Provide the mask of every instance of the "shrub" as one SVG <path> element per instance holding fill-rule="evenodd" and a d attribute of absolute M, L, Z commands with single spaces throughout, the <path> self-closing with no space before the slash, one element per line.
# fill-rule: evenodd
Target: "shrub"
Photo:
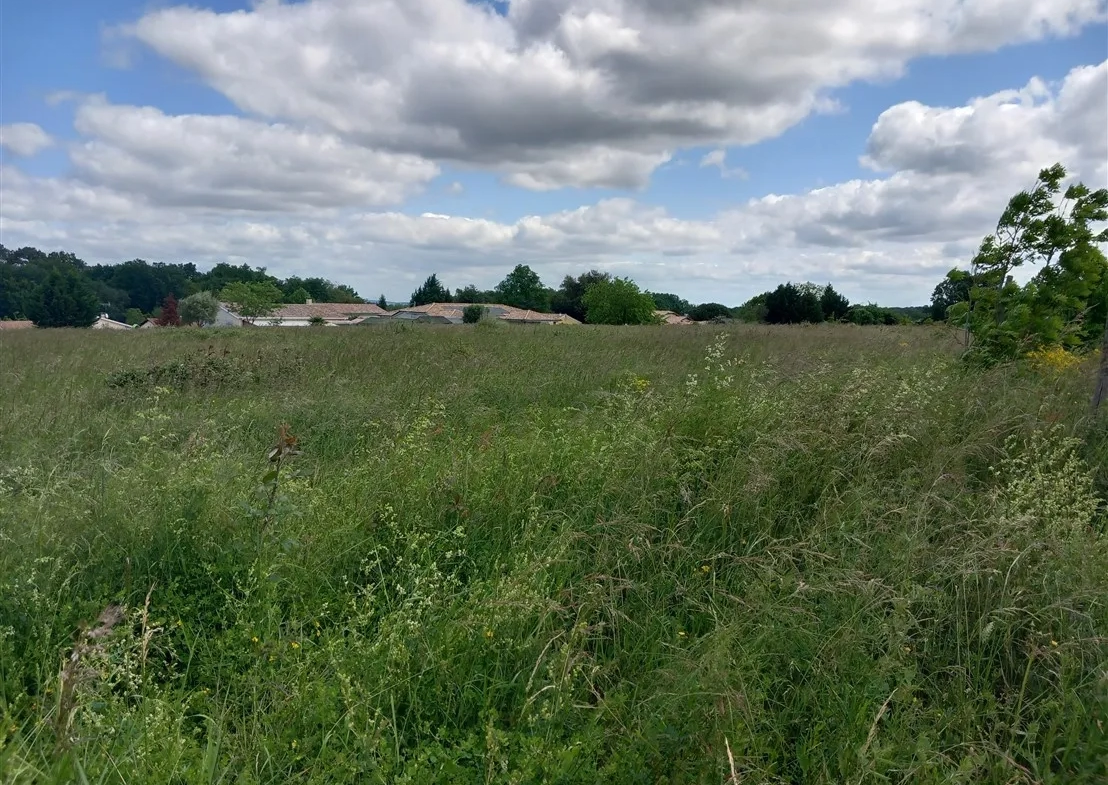
<path fill-rule="evenodd" d="M 484 317 L 488 310 L 485 306 L 478 304 L 468 304 L 463 310 L 463 323 L 470 324 L 476 324 Z"/>

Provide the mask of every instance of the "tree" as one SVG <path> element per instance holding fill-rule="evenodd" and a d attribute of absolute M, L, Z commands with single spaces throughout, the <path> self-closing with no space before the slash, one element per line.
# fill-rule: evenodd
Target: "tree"
<path fill-rule="evenodd" d="M 125 317 L 125 321 L 135 327 L 145 321 L 145 317 L 140 309 L 134 308 L 130 308 L 126 310 Z"/>
<path fill-rule="evenodd" d="M 610 280 L 601 280 L 591 285 L 586 291 L 583 298 L 586 320 L 590 324 L 624 325 L 631 324 L 650 324 L 656 322 L 654 300 L 650 295 L 642 292 L 634 282 L 626 278 L 617 278 Z"/>
<path fill-rule="evenodd" d="M 482 319 L 487 312 L 487 309 L 483 304 L 468 304 L 463 310 L 463 323 L 470 324 L 476 324 Z"/>
<path fill-rule="evenodd" d="M 480 304 L 496 302 L 497 297 L 495 291 L 487 291 L 478 289 L 475 285 L 470 284 L 463 288 L 456 290 L 454 297 L 454 302 L 459 303 L 478 303 Z"/>
<path fill-rule="evenodd" d="M 1108 328 L 1108 261 L 1097 245 L 1108 241 L 1108 229 L 1095 234 L 1089 225 L 1108 220 L 1108 188 L 1093 192 L 1081 183 L 1068 186 L 1061 199 L 1057 199 L 1067 172 L 1060 163 L 1041 171 L 1033 189 L 1013 196 L 998 222 L 995 233 L 985 237 L 972 263 L 968 305 L 949 309 L 950 315 L 963 323 L 972 339 L 971 356 L 987 363 L 1013 359 L 1045 346 L 1092 347 Z M 1039 271 L 1022 287 L 1015 282 L 1010 273 L 1024 266 L 1038 265 Z"/>
<path fill-rule="evenodd" d="M 848 315 L 850 308 L 850 303 L 848 299 L 832 288 L 831 284 L 827 284 L 821 293 L 820 300 L 821 310 L 825 321 L 838 321 L 844 319 Z"/>
<path fill-rule="evenodd" d="M 310 294 L 304 287 L 300 286 L 290 292 L 286 291 L 283 295 L 284 302 L 290 304 L 305 304 L 310 298 Z"/>
<path fill-rule="evenodd" d="M 199 292 L 188 297 L 181 301 L 179 307 L 181 322 L 188 325 L 203 326 L 209 325 L 215 322 L 219 304 L 214 295 L 209 292 Z"/>
<path fill-rule="evenodd" d="M 935 287 L 931 297 L 930 316 L 935 321 L 946 321 L 950 307 L 970 300 L 971 276 L 969 272 L 955 268 L 948 272 L 946 278 Z"/>
<path fill-rule="evenodd" d="M 593 269 L 575 278 L 571 276 L 566 276 L 559 289 L 553 293 L 552 302 L 552 310 L 556 313 L 566 314 L 580 321 L 586 321 L 586 309 L 584 303 L 584 295 L 588 288 L 597 282 L 609 282 L 613 279 L 610 274 Z"/>
<path fill-rule="evenodd" d="M 732 314 L 731 309 L 719 303 L 703 303 L 691 309 L 687 315 L 695 321 L 700 322 L 704 322 L 719 318 L 731 318 Z"/>
<path fill-rule="evenodd" d="M 691 304 L 687 301 L 674 294 L 668 293 L 662 293 L 648 292 L 653 299 L 655 304 L 655 308 L 659 310 L 667 310 L 683 315 L 687 315 L 692 308 Z"/>
<path fill-rule="evenodd" d="M 544 286 L 539 276 L 527 265 L 519 264 L 498 284 L 494 291 L 497 299 L 502 303 L 513 307 L 544 312 L 550 309 L 552 292 Z"/>
<path fill-rule="evenodd" d="M 315 315 L 308 319 L 309 326 L 317 327 L 322 326 L 326 326 L 326 320 L 323 316 Z"/>
<path fill-rule="evenodd" d="M 235 312 L 252 324 L 257 318 L 270 315 L 282 300 L 282 291 L 275 285 L 268 282 L 235 282 L 224 288 L 220 294 L 220 299 L 230 305 Z"/>
<path fill-rule="evenodd" d="M 769 293 L 762 293 L 752 298 L 744 303 L 734 310 L 734 317 L 740 321 L 748 323 L 758 323 L 765 322 L 768 312 L 766 301 Z"/>
<path fill-rule="evenodd" d="M 410 299 L 410 306 L 416 306 L 437 303 L 451 302 L 451 297 L 449 291 L 440 282 L 436 274 L 431 274 L 421 286 L 414 291 Z"/>
<path fill-rule="evenodd" d="M 765 302 L 766 308 L 766 322 L 773 324 L 795 324 L 807 322 L 818 323 L 823 321 L 823 310 L 815 289 L 805 285 L 797 285 L 790 282 L 778 286 L 773 292 L 767 293 Z"/>
<path fill-rule="evenodd" d="M 89 285 L 77 269 L 67 266 L 57 266 L 51 270 L 42 284 L 38 286 L 28 306 L 28 315 L 37 327 L 88 327 L 97 319 L 97 301 Z"/>
<path fill-rule="evenodd" d="M 155 321 L 160 326 L 180 326 L 181 320 L 178 311 L 178 303 L 172 292 L 167 295 L 162 304 L 160 313 Z"/>
<path fill-rule="evenodd" d="M 377 306 L 384 310 L 388 310 L 388 303 L 384 294 L 382 293 L 376 302 Z"/>

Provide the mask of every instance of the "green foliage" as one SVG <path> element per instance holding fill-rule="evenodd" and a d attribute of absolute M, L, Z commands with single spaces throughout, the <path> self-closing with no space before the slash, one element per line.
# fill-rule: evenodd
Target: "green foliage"
<path fill-rule="evenodd" d="M 179 303 L 179 313 L 181 322 L 187 325 L 204 326 L 214 324 L 220 303 L 211 292 L 200 292 L 187 297 Z"/>
<path fill-rule="evenodd" d="M 305 304 L 310 299 L 312 299 L 309 292 L 302 286 L 300 286 L 290 292 L 283 293 L 284 302 L 290 304 Z"/>
<path fill-rule="evenodd" d="M 518 308 L 544 312 L 550 312 L 552 291 L 544 286 L 539 276 L 529 266 L 519 264 L 495 287 L 494 294 L 498 301 L 503 304 Z"/>
<path fill-rule="evenodd" d="M 498 297 L 494 291 L 487 291 L 478 289 L 475 285 L 469 283 L 466 287 L 456 290 L 453 301 L 457 303 L 481 304 L 490 303 L 495 303 Z"/>
<path fill-rule="evenodd" d="M 828 283 L 824 288 L 819 299 L 824 321 L 839 321 L 846 318 L 850 310 L 850 304 L 847 298 L 840 294 Z"/>
<path fill-rule="evenodd" d="M 552 299 L 552 312 L 566 314 L 580 321 L 586 321 L 586 307 L 584 301 L 585 292 L 594 284 L 602 282 L 609 282 L 613 279 L 609 273 L 591 270 L 576 277 L 566 276 L 558 290 L 554 292 Z"/>
<path fill-rule="evenodd" d="M 893 310 L 872 303 L 864 305 L 855 305 L 850 308 L 845 320 L 853 324 L 865 326 L 874 325 L 893 325 L 902 323 L 906 320 L 897 315 Z"/>
<path fill-rule="evenodd" d="M 168 330 L 107 342 L 84 331 L 23 331 L 2 337 L 13 372 L 0 375 L 0 779 L 14 783 L 614 783 L 1104 783 L 1108 750 L 1104 672 L 1108 585 L 1108 433 L 1088 425 L 1081 368 L 1046 376 L 1021 366 L 979 369 L 959 363 L 943 330 L 756 327 L 735 325 L 705 348 L 704 331 L 648 328 L 500 329 L 317 330 L 232 330 L 203 336 Z"/>
<path fill-rule="evenodd" d="M 385 295 L 382 293 L 376 302 L 377 306 L 384 310 L 388 310 L 389 307 Z"/>
<path fill-rule="evenodd" d="M 136 308 L 129 308 L 125 313 L 125 319 L 126 323 L 136 326 L 144 322 L 146 318 L 142 311 Z"/>
<path fill-rule="evenodd" d="M 451 302 L 451 298 L 449 290 L 441 284 L 436 274 L 431 274 L 422 285 L 413 292 L 410 299 L 410 306 L 416 306 L 430 304 L 438 302 Z"/>
<path fill-rule="evenodd" d="M 993 233 L 984 239 L 972 265 L 968 307 L 948 309 L 952 319 L 956 315 L 972 336 L 971 356 L 985 363 L 1014 359 L 1043 346 L 1090 347 L 1100 340 L 1108 315 L 1108 261 L 1096 244 L 1108 241 L 1108 229 L 1095 234 L 1090 225 L 1108 220 L 1108 188 L 1093 192 L 1081 183 L 1069 186 L 1058 200 L 1066 170 L 1058 164 L 1041 172 L 1033 189 L 1013 196 Z M 1012 272 L 1024 266 L 1038 266 L 1038 272 L 1022 287 L 1012 278 Z"/>
<path fill-rule="evenodd" d="M 935 321 L 946 321 L 950 308 L 960 303 L 968 303 L 970 298 L 971 276 L 968 272 L 955 268 L 949 271 L 946 277 L 934 288 L 931 299 L 931 318 Z"/>
<path fill-rule="evenodd" d="M 821 303 L 822 291 L 817 287 L 807 284 L 798 285 L 790 282 L 779 286 L 773 291 L 765 295 L 766 316 L 765 321 L 771 324 L 784 324 L 817 323 L 824 321 L 824 315 Z"/>
<path fill-rule="evenodd" d="M 704 303 L 696 306 L 689 311 L 688 315 L 694 320 L 698 322 L 704 322 L 722 318 L 727 319 L 732 317 L 732 311 L 727 307 L 718 303 Z"/>
<path fill-rule="evenodd" d="M 768 293 L 762 293 L 752 298 L 741 305 L 734 310 L 734 318 L 742 322 L 749 323 L 758 323 L 765 322 L 768 312 L 768 308 L 766 304 Z"/>
<path fill-rule="evenodd" d="M 225 287 L 220 294 L 220 299 L 230 305 L 233 311 L 250 321 L 273 314 L 282 300 L 282 292 L 276 285 L 269 282 L 236 282 Z"/>
<path fill-rule="evenodd" d="M 628 278 L 615 278 L 610 280 L 600 280 L 594 283 L 585 291 L 583 299 L 586 321 L 591 324 L 620 325 L 635 325 L 650 324 L 656 321 L 654 303 L 653 299 L 649 294 L 641 292 L 636 284 Z"/>
<path fill-rule="evenodd" d="M 468 304 L 463 310 L 463 323 L 470 324 L 475 324 L 481 321 L 481 320 L 487 312 L 487 308 L 480 304 Z"/>
<path fill-rule="evenodd" d="M 653 299 L 656 309 L 661 310 L 668 310 L 683 315 L 687 315 L 693 306 L 686 300 L 675 294 L 648 292 Z"/>
<path fill-rule="evenodd" d="M 97 319 L 97 302 L 90 286 L 77 270 L 68 265 L 53 266 L 44 280 L 24 302 L 29 317 L 39 327 L 88 327 Z"/>

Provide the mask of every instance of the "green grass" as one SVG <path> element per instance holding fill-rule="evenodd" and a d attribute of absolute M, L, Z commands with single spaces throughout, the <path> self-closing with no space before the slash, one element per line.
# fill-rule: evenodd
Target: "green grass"
<path fill-rule="evenodd" d="M 1108 779 L 1108 541 L 1105 536 L 1108 434 L 1088 418 L 1089 366 L 1047 376 L 1018 366 L 980 372 L 958 363 L 956 341 L 940 328 L 730 327 L 722 344 L 715 328 L 519 328 L 485 326 L 154 332 L 126 334 L 52 331 L 0 334 L 0 779 L 7 783 L 725 783 L 753 783 L 1094 783 Z M 300 441 L 274 481 L 267 455 L 283 422 Z M 103 638 L 77 632 L 113 603 L 126 614 Z"/>

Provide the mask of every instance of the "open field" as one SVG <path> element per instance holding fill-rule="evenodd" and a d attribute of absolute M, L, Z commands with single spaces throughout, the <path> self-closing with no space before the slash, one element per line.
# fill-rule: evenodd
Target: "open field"
<path fill-rule="evenodd" d="M 1088 421 L 1091 368 L 970 370 L 956 360 L 957 344 L 945 329 L 843 327 L 541 328 L 481 326 L 102 333 L 38 330 L 0 335 L 0 777 L 4 782 L 175 783 L 1091 783 L 1108 781 L 1108 433 Z M 268 462 L 281 423 L 298 438 L 297 450 Z"/>

